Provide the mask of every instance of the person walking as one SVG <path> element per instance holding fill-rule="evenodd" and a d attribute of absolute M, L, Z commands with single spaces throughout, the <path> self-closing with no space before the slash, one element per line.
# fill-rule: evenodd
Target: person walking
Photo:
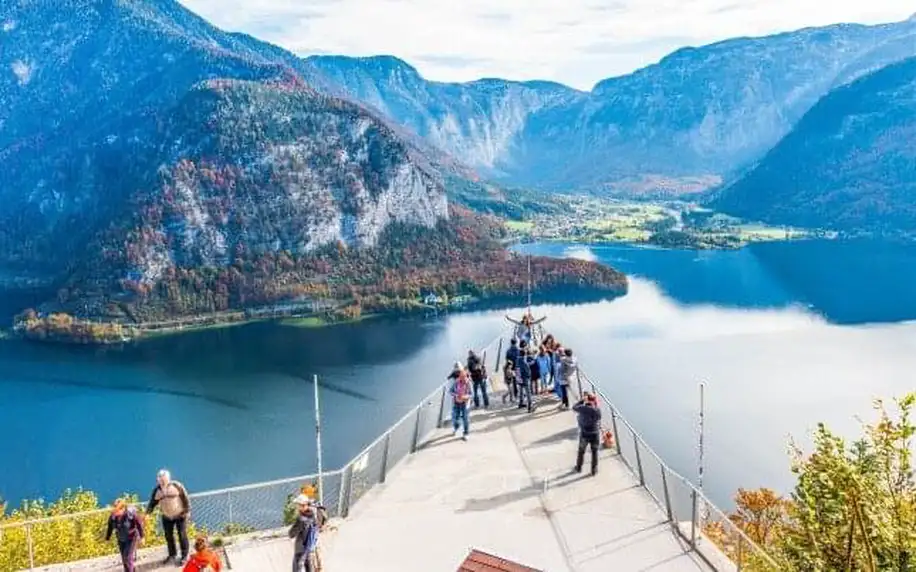
<path fill-rule="evenodd" d="M 454 434 L 457 437 L 459 430 L 459 422 L 461 422 L 463 429 L 462 439 L 466 441 L 468 437 L 469 428 L 468 409 L 468 403 L 471 397 L 471 385 L 468 379 L 467 373 L 462 367 L 460 363 L 455 363 L 456 369 L 453 373 L 454 379 L 449 393 L 453 396 L 452 419 Z"/>
<path fill-rule="evenodd" d="M 304 494 L 300 494 L 293 501 L 298 511 L 295 522 L 288 531 L 288 536 L 294 540 L 294 552 L 292 568 L 293 572 L 318 572 L 316 560 L 316 550 L 318 542 L 320 526 L 309 497 Z"/>
<path fill-rule="evenodd" d="M 511 361 L 507 361 L 504 367 L 503 375 L 504 383 L 506 386 L 506 392 L 503 396 L 502 400 L 504 404 L 508 401 L 512 403 L 516 402 L 518 393 L 517 371 L 513 362 Z"/>
<path fill-rule="evenodd" d="M 162 564 L 176 563 L 181 566 L 186 563 L 189 555 L 189 543 L 187 533 L 187 525 L 191 509 L 190 503 L 186 489 L 179 481 L 171 479 L 170 471 L 163 469 L 157 474 L 157 484 L 152 492 L 145 513 L 150 514 L 158 505 L 161 513 L 161 520 L 169 554 Z M 178 558 L 175 540 L 176 530 L 181 551 L 180 559 Z"/>
<path fill-rule="evenodd" d="M 590 447 L 591 453 L 591 476 L 596 475 L 598 467 L 598 450 L 600 430 L 601 413 L 595 394 L 585 393 L 584 398 L 573 406 L 572 410 L 576 412 L 579 431 L 579 437 L 576 463 L 574 469 L 576 473 L 581 472 L 586 446 Z"/>
<path fill-rule="evenodd" d="M 113 532 L 115 532 L 124 572 L 135 572 L 136 549 L 144 540 L 144 529 L 141 515 L 137 514 L 135 506 L 127 506 L 125 499 L 116 499 L 112 512 L 109 518 L 105 538 L 106 542 L 110 540 Z"/>
<path fill-rule="evenodd" d="M 473 387 L 473 399 L 475 409 L 480 407 L 480 400 L 482 395 L 483 405 L 485 409 L 489 409 L 489 399 L 486 381 L 486 374 L 485 365 L 481 359 L 473 350 L 469 350 L 467 364 L 467 368 L 470 374 Z"/>
<path fill-rule="evenodd" d="M 222 565 L 221 561 L 217 553 L 210 548 L 207 538 L 203 536 L 199 536 L 195 540 L 194 546 L 195 552 L 184 567 L 182 572 L 220 572 Z"/>

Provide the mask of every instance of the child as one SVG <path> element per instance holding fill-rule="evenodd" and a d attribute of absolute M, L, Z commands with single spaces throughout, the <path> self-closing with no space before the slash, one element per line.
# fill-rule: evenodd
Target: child
<path fill-rule="evenodd" d="M 195 541 L 194 545 L 195 553 L 189 560 L 183 569 L 183 572 L 221 572 L 221 562 L 219 556 L 213 551 L 209 547 L 206 537 L 200 536 Z"/>

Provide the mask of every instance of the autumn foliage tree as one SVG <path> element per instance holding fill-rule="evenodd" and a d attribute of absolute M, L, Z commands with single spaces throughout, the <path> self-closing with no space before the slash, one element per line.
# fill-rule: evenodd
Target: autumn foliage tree
<path fill-rule="evenodd" d="M 916 549 L 916 483 L 913 472 L 913 437 L 916 430 L 912 417 L 916 392 L 895 400 L 895 410 L 890 412 L 882 401 L 875 401 L 877 420 L 865 426 L 863 436 L 851 444 L 820 423 L 813 436 L 813 450 L 807 454 L 793 444 L 792 469 L 798 480 L 790 498 L 782 499 L 771 490 L 739 491 L 731 521 L 780 563 L 782 568 L 801 572 L 842 570 L 906 572 L 913 569 Z M 707 535 L 721 546 L 720 523 L 707 528 Z"/>

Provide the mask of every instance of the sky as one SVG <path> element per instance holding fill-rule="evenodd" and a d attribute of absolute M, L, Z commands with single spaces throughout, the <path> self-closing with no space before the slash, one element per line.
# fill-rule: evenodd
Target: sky
<path fill-rule="evenodd" d="M 183 4 L 225 30 L 245 32 L 302 55 L 333 54 L 356 56 L 387 54 L 398 56 L 415 66 L 425 78 L 441 81 L 468 81 L 487 76 L 518 80 L 540 79 L 558 81 L 586 91 L 603 78 L 625 74 L 656 61 L 669 52 L 686 45 L 701 45 L 737 36 L 753 36 L 842 22 L 881 23 L 907 19 L 916 8 L 912 0 L 180 0 Z"/>

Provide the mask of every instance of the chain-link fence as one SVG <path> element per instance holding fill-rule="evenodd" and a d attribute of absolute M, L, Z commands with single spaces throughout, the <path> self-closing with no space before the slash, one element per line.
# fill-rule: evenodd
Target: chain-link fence
<path fill-rule="evenodd" d="M 320 498 L 332 517 L 346 517 L 353 506 L 378 484 L 384 482 L 394 467 L 420 448 L 451 414 L 448 397 L 449 386 L 447 382 L 428 395 L 415 407 L 341 469 L 321 474 Z M 37 519 L 7 520 L 0 525 L 0 572 L 8 572 L 108 555 L 117 552 L 114 543 L 104 541 L 110 507 L 86 512 L 64 514 Z M 295 513 L 290 500 L 306 486 L 317 486 L 319 479 L 317 473 L 298 477 L 191 494 L 190 536 L 200 532 L 213 536 L 228 536 L 275 529 L 291 523 Z M 164 543 L 159 518 L 147 522 L 151 525 L 145 545 L 152 546 Z M 477 352 L 482 356 L 498 358 L 502 343 L 501 335 Z M 141 511 L 146 507 L 138 504 L 137 509 Z"/>
<path fill-rule="evenodd" d="M 596 383 L 580 370 L 578 387 L 598 396 L 603 419 L 613 434 L 616 451 L 638 480 L 663 511 L 675 532 L 680 536 L 715 570 L 733 570 L 757 572 L 774 572 L 780 569 L 776 562 L 690 482 L 665 464 L 622 415 L 615 408 Z"/>

